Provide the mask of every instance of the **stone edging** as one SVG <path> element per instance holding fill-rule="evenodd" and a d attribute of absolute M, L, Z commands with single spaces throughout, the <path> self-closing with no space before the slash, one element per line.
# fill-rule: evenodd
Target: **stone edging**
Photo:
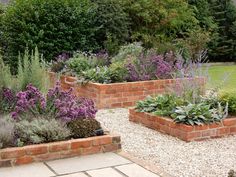
<path fill-rule="evenodd" d="M 154 129 L 158 131 L 178 138 L 187 142 L 204 140 L 206 139 L 217 138 L 229 135 L 233 135 L 236 134 L 236 117 L 229 118 L 225 119 L 220 123 L 214 123 L 209 125 L 197 126 L 191 126 L 183 124 L 176 124 L 172 119 L 159 116 L 156 116 L 152 114 L 146 113 L 136 112 L 135 109 L 129 109 L 129 120 L 133 122 L 140 123 L 146 126 L 147 127 Z"/>
<path fill-rule="evenodd" d="M 0 150 L 0 167 L 14 166 L 18 165 L 27 164 L 35 162 L 45 161 L 59 159 L 66 158 L 83 155 L 108 152 L 115 152 L 120 150 L 121 148 L 120 136 L 114 135 L 105 135 L 103 136 L 99 136 L 87 138 L 56 142 L 35 145 L 31 145 L 22 147 L 15 147 L 3 149 Z"/>

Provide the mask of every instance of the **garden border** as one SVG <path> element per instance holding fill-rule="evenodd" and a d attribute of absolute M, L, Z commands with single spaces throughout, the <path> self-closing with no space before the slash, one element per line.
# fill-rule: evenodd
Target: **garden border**
<path fill-rule="evenodd" d="M 129 120 L 133 122 L 142 124 L 147 127 L 158 131 L 162 133 L 170 135 L 178 138 L 182 140 L 187 142 L 204 140 L 206 139 L 217 138 L 229 135 L 235 135 L 236 133 L 236 117 L 229 118 L 225 119 L 220 123 L 213 123 L 208 125 L 196 126 L 198 125 L 192 126 L 191 126 L 183 124 L 179 124 L 175 123 L 172 119 L 164 117 L 158 116 L 148 113 L 140 112 L 136 112 L 134 108 L 130 109 L 129 110 Z"/>
<path fill-rule="evenodd" d="M 53 160 L 72 157 L 77 156 L 109 152 L 116 152 L 121 150 L 121 141 L 120 136 L 116 135 L 104 135 L 102 136 L 98 136 L 86 138 L 69 140 L 65 141 L 55 142 L 42 144 L 23 146 L 25 147 L 14 147 L 10 148 L 0 149 L 0 167 L 5 167 L 21 165 L 36 162 L 44 161 Z"/>
<path fill-rule="evenodd" d="M 90 82 L 84 85 L 78 84 L 76 77 L 72 77 L 63 75 L 59 77 L 61 85 L 64 90 L 68 90 L 70 88 L 74 88 L 75 94 L 79 97 L 84 97 L 92 99 L 94 101 L 97 108 L 100 109 L 109 108 L 107 109 L 118 108 L 124 108 L 131 107 L 135 105 L 137 101 L 144 100 L 147 96 L 151 95 L 152 96 L 165 93 L 176 85 L 176 81 L 182 83 L 189 81 L 198 82 L 203 93 L 205 89 L 206 78 L 202 77 L 192 78 L 177 79 L 155 80 L 146 81 L 132 82 L 117 83 L 107 84 L 92 83 Z M 51 83 L 55 83 L 56 77 L 56 73 L 50 72 Z"/>

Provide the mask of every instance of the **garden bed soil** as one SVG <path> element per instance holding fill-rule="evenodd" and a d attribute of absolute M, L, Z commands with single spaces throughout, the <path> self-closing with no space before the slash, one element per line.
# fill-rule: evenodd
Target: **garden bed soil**
<path fill-rule="evenodd" d="M 236 116 L 225 119 L 222 122 L 218 123 L 213 123 L 208 125 L 196 126 L 198 125 L 192 126 L 191 126 L 183 124 L 179 124 L 175 123 L 172 119 L 165 117 L 157 116 L 149 113 L 137 112 L 132 108 L 133 109 L 129 109 L 129 120 L 133 122 L 142 124 L 147 127 L 158 131 L 178 138 L 182 140 L 187 142 L 204 140 L 206 139 L 217 138 L 229 135 L 235 135 L 236 133 Z"/>
<path fill-rule="evenodd" d="M 92 99 L 95 103 L 97 108 L 100 109 L 109 108 L 107 109 L 118 108 L 122 108 L 131 107 L 135 105 L 137 101 L 144 100 L 147 96 L 151 95 L 151 96 L 168 92 L 179 84 L 186 82 L 193 82 L 198 83 L 203 93 L 205 86 L 205 78 L 197 78 L 175 79 L 157 80 L 145 81 L 133 82 L 115 83 L 109 84 L 89 83 L 82 85 L 77 83 L 76 77 L 60 76 L 60 81 L 62 88 L 66 90 L 70 88 L 74 88 L 75 94 L 79 97 L 83 97 Z M 55 84 L 56 77 L 56 73 L 50 73 L 51 82 Z"/>
<path fill-rule="evenodd" d="M 120 150 L 121 148 L 120 140 L 120 136 L 112 135 L 102 135 L 104 136 L 89 137 L 91 138 L 76 139 L 65 141 L 56 142 L 34 145 L 30 145 L 22 147 L 14 147 L 10 148 L 0 149 L 0 167 L 14 166 L 19 165 L 27 164 L 35 162 L 45 161 L 58 159 L 71 157 L 91 154 L 107 152 L 115 152 Z"/>

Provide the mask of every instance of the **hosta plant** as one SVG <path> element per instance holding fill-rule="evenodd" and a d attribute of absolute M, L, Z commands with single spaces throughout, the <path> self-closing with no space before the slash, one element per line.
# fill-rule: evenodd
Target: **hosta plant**
<path fill-rule="evenodd" d="M 227 116 L 227 107 L 225 108 L 220 105 L 219 103 L 218 108 L 209 108 L 212 106 L 202 103 L 198 103 L 200 104 L 189 104 L 185 106 L 182 106 L 176 107 L 176 109 L 172 115 L 171 116 L 177 124 L 178 123 L 183 123 L 189 125 L 200 125 L 207 124 L 215 122 L 219 122 L 224 118 Z"/>
<path fill-rule="evenodd" d="M 137 102 L 136 106 L 136 110 L 140 112 L 144 112 L 153 113 L 157 115 L 168 116 L 172 114 L 177 106 L 183 105 L 184 103 L 182 100 L 174 95 L 168 94 L 164 94 L 166 95 L 160 95 L 156 97 L 150 97 L 152 96 L 147 97 L 144 101 L 141 101 Z"/>

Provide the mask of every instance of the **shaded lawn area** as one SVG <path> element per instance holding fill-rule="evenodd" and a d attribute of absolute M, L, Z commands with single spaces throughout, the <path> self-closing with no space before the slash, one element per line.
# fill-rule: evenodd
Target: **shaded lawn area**
<path fill-rule="evenodd" d="M 232 65 L 230 66 L 210 66 L 209 69 L 208 73 L 209 75 L 209 80 L 207 84 L 207 87 L 210 88 L 214 88 L 220 85 L 221 85 L 221 90 L 236 90 L 236 65 Z"/>

